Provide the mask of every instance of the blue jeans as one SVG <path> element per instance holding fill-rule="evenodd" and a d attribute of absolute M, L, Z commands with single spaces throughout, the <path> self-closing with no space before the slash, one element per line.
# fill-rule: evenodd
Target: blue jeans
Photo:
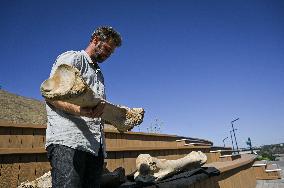
<path fill-rule="evenodd" d="M 101 146 L 99 151 L 98 156 L 96 156 L 90 153 L 68 147 L 61 145 L 53 144 L 47 147 L 48 156 L 52 169 L 51 168 L 52 183 L 52 187 L 55 188 L 99 188 L 103 169 L 104 158 L 102 148 Z"/>

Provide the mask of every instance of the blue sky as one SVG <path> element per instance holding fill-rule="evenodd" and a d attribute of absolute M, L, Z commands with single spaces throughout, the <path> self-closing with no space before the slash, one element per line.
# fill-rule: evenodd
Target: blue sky
<path fill-rule="evenodd" d="M 284 86 L 284 1 L 278 0 L 248 0 L 244 1 L 236 0 L 229 1 L 225 0 L 179 0 L 175 1 L 163 0 L 154 0 L 137 1 L 130 0 L 110 1 L 36 1 L 1 1 L 0 14 L 0 21 L 1 25 L 0 34 L 1 41 L 0 45 L 1 57 L 0 84 L 4 90 L 24 96 L 42 100 L 39 90 L 40 83 L 48 77 L 53 62 L 60 53 L 69 50 L 80 50 L 85 49 L 91 33 L 99 25 L 111 25 L 119 31 L 123 38 L 123 44 L 101 67 L 105 77 L 107 96 L 108 100 L 117 104 L 122 104 L 132 107 L 143 107 L 146 111 L 144 122 L 140 127 L 140 131 L 146 131 L 156 118 L 163 124 L 162 133 L 175 134 L 192 137 L 206 138 L 212 141 L 217 145 L 222 145 L 222 139 L 229 136 L 230 126 L 230 121 L 236 118 L 240 118 L 235 124 L 237 138 L 240 146 L 245 146 L 245 140 L 250 136 L 254 145 L 259 145 L 284 142 Z M 229 138 L 225 144 L 230 145 Z"/>

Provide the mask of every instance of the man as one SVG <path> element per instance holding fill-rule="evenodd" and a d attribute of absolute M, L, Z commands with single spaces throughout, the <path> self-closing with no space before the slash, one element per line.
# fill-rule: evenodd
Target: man
<path fill-rule="evenodd" d="M 103 128 L 103 123 L 100 118 L 104 107 L 103 102 L 93 107 L 82 107 L 69 103 L 57 100 L 55 101 L 46 100 L 47 118 L 48 119 L 46 135 L 46 148 L 48 152 L 48 157 L 51 163 L 52 187 L 66 187 L 70 188 L 89 187 L 99 187 L 105 154 L 105 146 Z M 93 91 L 96 98 L 101 98 L 105 99 L 104 80 L 102 73 L 98 65 L 108 58 L 121 43 L 121 39 L 120 34 L 111 27 L 100 27 L 92 34 L 90 42 L 86 49 L 81 51 L 69 51 L 62 54 L 57 58 L 52 68 L 50 76 L 52 76 L 59 65 L 64 64 L 70 65 L 77 68 L 80 72 L 81 76 Z"/>

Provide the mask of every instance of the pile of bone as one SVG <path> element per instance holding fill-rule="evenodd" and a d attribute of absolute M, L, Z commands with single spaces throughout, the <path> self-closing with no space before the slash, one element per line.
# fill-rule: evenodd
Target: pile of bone
<path fill-rule="evenodd" d="M 22 183 L 17 187 L 19 188 L 51 188 L 52 186 L 51 179 L 52 181 L 51 177 L 51 173 L 50 171 L 46 173 L 42 176 L 33 181 L 26 181 Z"/>

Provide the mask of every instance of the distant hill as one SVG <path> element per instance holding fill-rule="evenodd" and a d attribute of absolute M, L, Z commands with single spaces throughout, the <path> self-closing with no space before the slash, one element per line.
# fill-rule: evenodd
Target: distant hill
<path fill-rule="evenodd" d="M 0 120 L 4 120 L 16 123 L 30 124 L 30 123 L 34 124 L 38 124 L 45 125 L 47 121 L 46 115 L 46 111 L 44 102 L 34 99 L 27 98 L 16 94 L 10 93 L 4 90 L 0 89 Z M 112 130 L 116 130 L 116 128 L 111 125 L 107 124 L 105 124 L 105 129 Z"/>
<path fill-rule="evenodd" d="M 41 101 L 24 97 L 14 94 L 8 92 L 4 90 L 0 90 L 0 118 L 1 120 L 5 120 L 17 123 L 23 123 L 42 124 L 46 124 L 46 114 L 45 105 L 43 101 Z"/>
<path fill-rule="evenodd" d="M 279 143 L 281 144 L 274 144 L 261 146 L 260 153 L 270 153 L 274 155 L 277 154 L 284 154 L 284 143 Z"/>

